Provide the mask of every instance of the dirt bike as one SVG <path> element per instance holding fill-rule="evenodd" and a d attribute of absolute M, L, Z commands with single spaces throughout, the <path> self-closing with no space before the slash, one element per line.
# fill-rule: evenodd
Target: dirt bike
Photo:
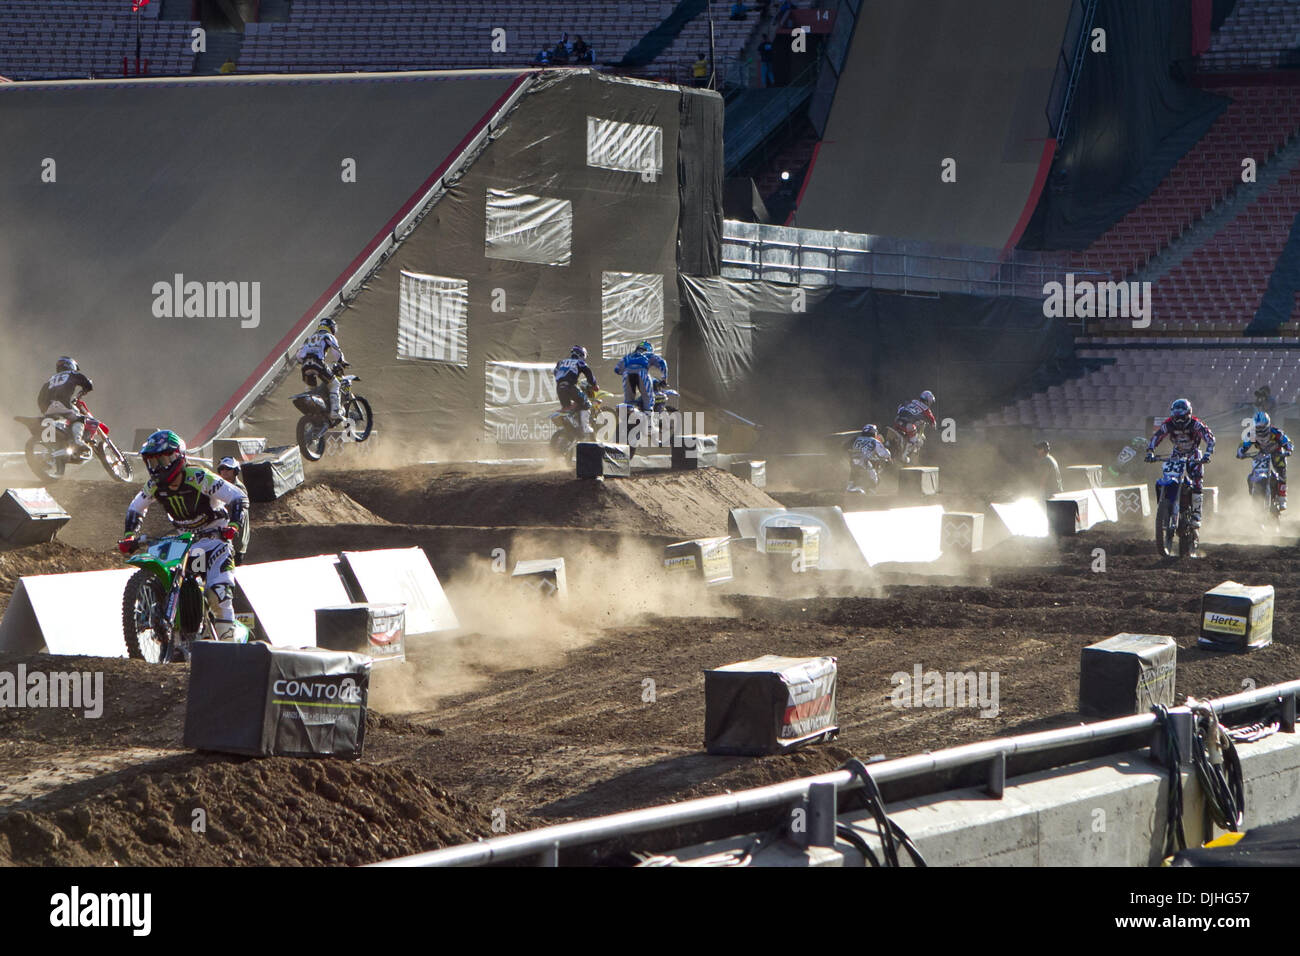
<path fill-rule="evenodd" d="M 110 427 L 93 417 L 82 399 L 74 399 L 73 404 L 84 420 L 83 441 L 91 448 L 89 453 L 77 453 L 71 429 L 71 422 L 66 418 L 53 414 L 45 416 L 14 416 L 15 420 L 24 425 L 32 432 L 25 448 L 25 455 L 28 466 L 37 478 L 49 482 L 63 478 L 68 464 L 79 464 L 89 460 L 92 455 L 97 456 L 110 476 L 119 482 L 129 482 L 132 478 L 132 464 L 109 438 Z"/>
<path fill-rule="evenodd" d="M 305 459 L 318 462 L 323 456 L 328 442 L 332 439 L 341 443 L 352 442 L 361 443 L 370 437 L 374 422 L 371 406 L 366 399 L 352 393 L 352 385 L 360 376 L 340 374 L 347 364 L 341 363 L 335 366 L 334 373 L 340 383 L 340 409 L 343 417 L 340 425 L 330 426 L 327 398 L 321 394 L 323 384 L 294 395 L 290 399 L 303 416 L 298 422 L 296 433 L 298 445 Z"/>
<path fill-rule="evenodd" d="M 915 465 L 920 463 L 920 454 L 925 441 L 925 433 L 914 423 L 907 423 L 900 432 L 895 426 L 885 426 L 884 442 L 891 455 L 891 461 L 900 466 Z"/>
<path fill-rule="evenodd" d="M 555 428 L 549 442 L 552 452 L 559 457 L 568 457 L 574 450 L 577 443 L 591 438 L 585 438 L 582 431 L 579 406 L 574 406 L 554 412 L 548 418 Z M 605 436 L 602 440 L 612 440 L 617 424 L 615 414 L 611 409 L 611 401 L 617 397 L 609 392 L 595 388 L 588 383 L 581 389 L 591 403 L 589 421 L 596 437 Z"/>
<path fill-rule="evenodd" d="M 1279 530 L 1283 500 L 1277 496 L 1279 476 L 1273 464 L 1271 452 L 1258 452 L 1253 456 L 1254 463 L 1248 478 L 1248 491 L 1259 512 L 1265 526 L 1268 530 L 1275 531 Z"/>
<path fill-rule="evenodd" d="M 217 639 L 215 601 L 206 586 L 206 553 L 193 545 L 198 538 L 215 535 L 215 531 L 196 535 L 188 532 L 155 538 L 140 534 L 134 538 L 134 552 L 125 562 L 140 569 L 126 582 L 122 614 L 124 635 L 129 657 L 154 663 L 163 663 L 178 659 L 188 660 L 190 647 L 194 640 Z M 248 630 L 241 622 L 235 622 L 235 643 L 247 643 L 250 637 Z"/>
<path fill-rule="evenodd" d="M 1191 509 L 1192 481 L 1189 473 L 1191 465 L 1200 460 L 1194 456 L 1171 455 L 1167 456 L 1153 456 L 1150 461 L 1164 463 L 1162 474 L 1156 483 L 1156 494 L 1158 502 L 1155 523 L 1157 549 L 1163 557 L 1173 557 L 1174 537 L 1178 538 L 1178 557 L 1195 556 L 1199 540 L 1199 530 L 1191 525 Z"/>

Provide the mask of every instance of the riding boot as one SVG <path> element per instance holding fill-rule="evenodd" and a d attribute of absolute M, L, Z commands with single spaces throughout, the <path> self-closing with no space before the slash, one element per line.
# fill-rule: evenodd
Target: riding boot
<path fill-rule="evenodd" d="M 74 443 L 77 453 L 84 457 L 88 457 L 92 451 L 90 446 L 84 440 L 84 435 L 85 423 L 82 421 L 76 421 L 72 423 L 70 433 Z"/>
<path fill-rule="evenodd" d="M 580 425 L 581 431 L 584 437 L 590 437 L 594 435 L 594 431 L 591 422 L 591 413 L 590 409 L 582 409 L 579 414 Z"/>
<path fill-rule="evenodd" d="M 1199 529 L 1201 525 L 1203 497 L 1203 493 L 1193 493 L 1191 497 L 1191 504 L 1189 518 L 1189 524 L 1191 528 Z"/>
<path fill-rule="evenodd" d="M 213 622 L 217 640 L 225 642 L 229 642 L 234 641 L 237 635 L 236 624 L 234 620 L 217 619 Z"/>

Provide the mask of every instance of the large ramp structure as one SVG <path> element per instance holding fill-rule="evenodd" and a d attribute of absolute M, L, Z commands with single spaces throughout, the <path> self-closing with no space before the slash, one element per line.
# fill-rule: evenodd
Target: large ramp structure
<path fill-rule="evenodd" d="M 1073 0 L 875 0 L 863 4 L 820 147 L 808 175 L 794 224 L 800 227 L 886 235 L 906 239 L 945 241 L 1003 248 L 1034 207 L 1054 150 L 1046 114 L 1055 67 Z M 942 163 L 948 158 L 956 161 L 956 181 L 941 181 Z"/>
<path fill-rule="evenodd" d="M 722 221 L 722 99 L 715 93 L 573 70 L 541 74 L 468 164 L 370 277 L 340 317 L 340 337 L 386 441 L 396 433 L 406 447 L 474 443 L 513 448 L 548 440 L 552 430 L 547 417 L 557 408 L 552 367 L 576 344 L 585 344 L 600 383 L 613 385 L 615 361 L 647 337 L 676 365 L 679 271 L 715 275 L 719 271 Z M 298 415 L 288 397 L 303 387 L 296 372 L 288 370 L 243 419 L 247 433 L 291 440 Z"/>
<path fill-rule="evenodd" d="M 0 84 L 0 333 L 6 359 L 0 368 L 0 408 L 27 415 L 57 355 L 73 354 L 97 384 L 90 406 L 121 433 L 166 424 L 193 441 L 209 439 L 308 325 L 391 238 L 393 231 L 533 74 L 516 71 L 471 71 L 458 73 L 279 78 L 274 77 Z M 26 435 L 6 414 L 0 421 L 0 446 L 20 447 Z"/>

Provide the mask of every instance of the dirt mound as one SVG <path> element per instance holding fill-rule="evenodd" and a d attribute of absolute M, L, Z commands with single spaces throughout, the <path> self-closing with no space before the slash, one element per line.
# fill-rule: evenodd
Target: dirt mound
<path fill-rule="evenodd" d="M 739 507 L 779 507 L 779 503 L 749 483 L 717 468 L 688 472 L 649 473 L 626 479 L 584 482 L 566 473 L 514 473 L 485 475 L 451 471 L 432 474 L 415 468 L 390 472 L 337 472 L 329 474 L 329 481 L 376 514 L 396 524 L 584 528 L 693 537 L 726 533 L 728 510 Z"/>
<path fill-rule="evenodd" d="M 251 505 L 251 513 L 254 532 L 262 525 L 388 524 L 385 520 L 377 516 L 344 493 L 325 483 L 312 483 L 303 485 L 271 503 Z"/>
<path fill-rule="evenodd" d="M 0 818 L 0 863 L 27 865 L 284 865 L 357 865 L 469 841 L 488 834 L 490 819 L 410 770 L 337 761 L 272 758 L 260 760 L 197 755 L 180 755 L 158 762 L 156 771 L 141 773 L 73 805 L 54 810 L 16 810 Z M 484 824 L 468 829 L 457 821 L 477 815 Z"/>

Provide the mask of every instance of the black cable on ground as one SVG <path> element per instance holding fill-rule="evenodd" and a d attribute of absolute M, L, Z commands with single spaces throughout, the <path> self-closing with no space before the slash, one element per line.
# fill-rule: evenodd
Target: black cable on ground
<path fill-rule="evenodd" d="M 1165 740 L 1165 760 L 1168 776 L 1167 812 L 1164 854 L 1166 858 L 1187 847 L 1182 818 L 1183 814 L 1182 785 L 1176 732 L 1172 718 L 1164 705 L 1154 705 L 1153 710 L 1163 727 Z"/>
<path fill-rule="evenodd" d="M 853 757 L 839 769 L 847 770 L 854 776 L 862 780 L 868 809 L 875 820 L 885 858 L 885 867 L 899 867 L 898 846 L 902 845 L 917 867 L 927 867 L 926 862 L 910 838 L 902 828 L 888 817 L 883 798 L 878 786 L 863 762 Z"/>

